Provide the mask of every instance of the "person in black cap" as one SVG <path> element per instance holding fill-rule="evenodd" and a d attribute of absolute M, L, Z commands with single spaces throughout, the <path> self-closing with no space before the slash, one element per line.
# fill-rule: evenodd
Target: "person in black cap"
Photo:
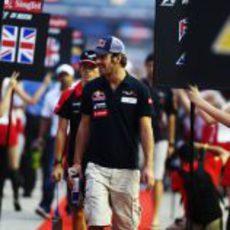
<path fill-rule="evenodd" d="M 85 206 L 84 207 L 88 225 L 90 230 L 100 229 L 101 230 L 110 229 L 113 214 L 113 229 L 125 230 L 130 229 L 134 230 L 138 228 L 140 215 L 139 195 L 140 183 L 140 173 L 138 167 L 138 142 L 140 137 L 143 148 L 145 157 L 145 162 L 142 174 L 142 179 L 150 187 L 154 185 L 153 168 L 153 152 L 154 148 L 152 127 L 151 124 L 152 102 L 147 88 L 139 81 L 127 73 L 125 69 L 127 60 L 125 52 L 125 46 L 121 40 L 112 36 L 100 38 L 96 49 L 97 57 L 97 61 L 101 76 L 87 84 L 83 91 L 81 112 L 82 110 L 82 116 L 76 139 L 75 157 L 72 169 L 79 172 L 82 172 L 82 160 L 85 154 L 87 154 L 88 161 L 85 173 L 86 181 Z"/>
<path fill-rule="evenodd" d="M 86 50 L 80 55 L 79 70 L 81 80 L 76 82 L 73 86 L 64 91 L 55 109 L 55 113 L 59 116 L 59 123 L 56 141 L 55 161 L 55 165 L 53 171 L 53 177 L 55 181 L 60 181 L 63 177 L 64 172 L 63 161 L 63 155 L 67 132 L 68 123 L 70 122 L 70 130 L 68 146 L 67 163 L 71 167 L 73 163 L 74 154 L 75 138 L 76 134 L 80 121 L 81 115 L 80 110 L 82 90 L 84 86 L 88 81 L 93 79 L 99 76 L 98 69 L 96 63 L 96 55 L 94 51 L 90 50 Z M 73 229 L 81 230 L 85 230 L 86 226 L 83 211 L 83 200 L 81 200 L 76 208 L 73 204 Z M 70 198 L 69 200 L 70 204 L 71 204 Z"/>

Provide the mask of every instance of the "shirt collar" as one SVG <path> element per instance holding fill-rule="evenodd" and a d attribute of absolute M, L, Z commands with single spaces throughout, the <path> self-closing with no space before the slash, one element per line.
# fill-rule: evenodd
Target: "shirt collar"
<path fill-rule="evenodd" d="M 126 74 L 126 75 L 122 82 L 119 84 L 124 85 L 129 85 L 131 82 L 131 77 L 128 73 L 127 71 Z M 102 84 L 109 85 L 109 83 L 105 76 L 102 76 L 103 82 L 104 83 Z"/>

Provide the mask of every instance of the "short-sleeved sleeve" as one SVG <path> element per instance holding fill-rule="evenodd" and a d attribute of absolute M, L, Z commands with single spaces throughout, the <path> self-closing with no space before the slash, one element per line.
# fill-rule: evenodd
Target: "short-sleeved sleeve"
<path fill-rule="evenodd" d="M 91 92 L 90 94 L 91 90 L 90 84 L 89 84 L 85 86 L 83 90 L 82 99 L 81 110 L 82 114 L 91 115 L 92 111 L 92 103 Z"/>
<path fill-rule="evenodd" d="M 150 93 L 146 86 L 144 86 L 141 82 L 140 92 L 138 100 L 138 111 L 139 117 L 148 116 L 152 116 L 153 110 L 153 103 L 152 99 L 150 95 Z"/>
<path fill-rule="evenodd" d="M 72 92 L 66 90 L 66 91 L 63 92 L 58 102 L 55 107 L 54 112 L 56 114 L 61 117 L 66 119 L 70 119 L 71 115 L 71 111 L 70 94 Z"/>

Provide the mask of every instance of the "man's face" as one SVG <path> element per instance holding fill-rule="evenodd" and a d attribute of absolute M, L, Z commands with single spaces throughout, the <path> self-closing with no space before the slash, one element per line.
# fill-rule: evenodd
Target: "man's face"
<path fill-rule="evenodd" d="M 145 66 L 147 77 L 152 79 L 153 78 L 154 70 L 154 61 L 148 61 L 145 65 Z"/>
<path fill-rule="evenodd" d="M 112 54 L 107 54 L 103 55 L 98 55 L 97 58 L 97 63 L 99 70 L 100 74 L 106 76 L 111 75 L 109 74 L 113 73 L 114 67 L 114 63 L 112 59 Z"/>
<path fill-rule="evenodd" d="M 99 76 L 99 71 L 97 66 L 93 64 L 89 63 L 82 63 L 80 66 L 79 70 L 81 77 L 84 83 L 85 82 L 86 82 L 98 76 Z"/>
<path fill-rule="evenodd" d="M 58 77 L 58 81 L 61 83 L 62 87 L 63 88 L 68 87 L 72 84 L 73 80 L 73 76 L 72 76 L 67 73 L 63 72 L 59 74 Z"/>

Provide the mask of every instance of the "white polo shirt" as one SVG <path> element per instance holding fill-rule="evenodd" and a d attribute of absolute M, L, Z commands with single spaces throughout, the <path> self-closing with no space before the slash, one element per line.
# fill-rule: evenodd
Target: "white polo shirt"
<path fill-rule="evenodd" d="M 59 86 L 52 88 L 46 95 L 44 100 L 44 104 L 41 113 L 42 117 L 49 118 L 51 119 L 51 124 L 50 135 L 51 137 L 55 137 L 57 133 L 58 125 L 58 117 L 55 113 L 54 115 L 54 109 L 60 97 L 61 93 L 60 84 Z"/>

